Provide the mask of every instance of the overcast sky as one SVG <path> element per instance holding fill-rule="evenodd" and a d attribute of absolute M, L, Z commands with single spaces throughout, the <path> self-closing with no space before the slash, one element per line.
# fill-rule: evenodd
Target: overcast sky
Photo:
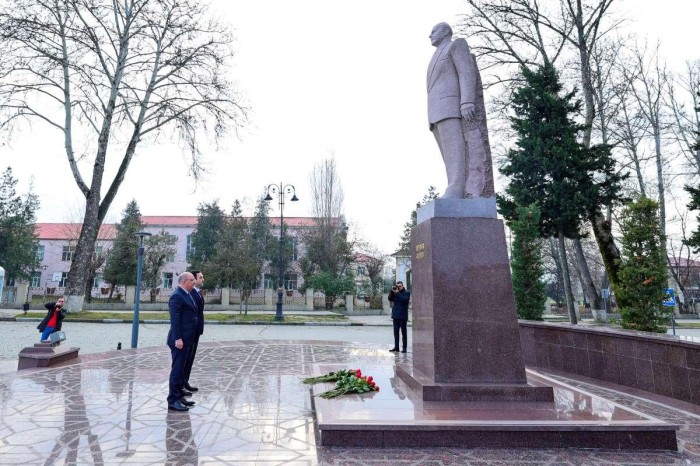
<path fill-rule="evenodd" d="M 107 219 L 117 222 L 127 201 L 135 197 L 144 215 L 195 215 L 197 204 L 217 199 L 227 211 L 235 198 L 250 201 L 269 184 L 281 182 L 295 184 L 300 202 L 286 205 L 285 216 L 304 216 L 310 213 L 308 178 L 314 163 L 334 152 L 345 193 L 346 217 L 359 226 L 365 237 L 387 252 L 393 252 L 409 213 L 431 184 L 443 190 L 446 180 L 439 152 L 426 122 L 425 72 L 433 50 L 427 37 L 433 25 L 444 20 L 454 25 L 458 15 L 467 11 L 463 0 L 434 0 L 430 1 L 380 0 L 331 1 L 327 0 L 266 0 L 246 1 L 215 0 L 212 6 L 236 31 L 233 77 L 251 110 L 249 125 L 237 136 L 231 135 L 205 157 L 209 173 L 197 187 L 187 175 L 186 159 L 181 149 L 164 139 L 156 144 L 141 144 Z M 0 148 L 0 165 L 12 165 L 23 191 L 32 175 L 41 203 L 39 222 L 64 221 L 79 218 L 81 195 L 73 180 L 66 161 L 61 136 L 51 128 L 38 123 L 15 133 L 11 143 Z M 675 68 L 687 60 L 700 58 L 697 42 L 697 22 L 700 17 L 699 0 L 620 0 L 620 5 L 630 19 L 628 30 L 663 41 L 662 53 Z"/>

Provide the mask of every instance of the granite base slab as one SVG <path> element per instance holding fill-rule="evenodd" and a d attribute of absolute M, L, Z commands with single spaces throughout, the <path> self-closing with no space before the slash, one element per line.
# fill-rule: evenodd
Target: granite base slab
<path fill-rule="evenodd" d="M 417 225 L 435 217 L 461 218 L 468 217 L 497 218 L 497 211 L 496 196 L 486 198 L 456 199 L 436 199 L 421 207 L 417 211 Z"/>
<path fill-rule="evenodd" d="M 551 386 L 554 394 L 554 402 L 424 401 L 396 375 L 395 366 L 378 365 L 362 367 L 363 373 L 371 375 L 380 387 L 380 391 L 359 395 L 349 395 L 329 400 L 315 396 L 326 390 L 333 388 L 333 384 L 317 384 L 311 387 L 321 446 L 395 448 L 418 447 L 507 448 L 596 448 L 620 450 L 677 450 L 676 431 L 680 428 L 634 410 L 559 382 L 533 371 L 527 370 L 528 382 L 533 386 Z M 347 367 L 332 365 L 316 365 L 314 373 L 321 374 Z"/>
<path fill-rule="evenodd" d="M 78 358 L 79 348 L 58 345 L 53 347 L 48 343 L 37 343 L 32 347 L 26 347 L 21 350 L 19 354 L 18 366 L 18 370 L 30 368 L 45 367 L 51 367 L 72 359 Z"/>
<path fill-rule="evenodd" d="M 409 364 L 397 364 L 396 369 L 397 376 L 403 380 L 418 397 L 424 401 L 474 401 L 497 402 L 554 402 L 554 394 L 551 386 L 533 386 L 526 384 L 475 384 L 453 383 L 439 383 L 432 380 L 418 371 Z"/>

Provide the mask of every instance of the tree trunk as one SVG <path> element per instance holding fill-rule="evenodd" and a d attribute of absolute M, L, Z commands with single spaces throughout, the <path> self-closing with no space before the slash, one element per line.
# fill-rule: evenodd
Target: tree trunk
<path fill-rule="evenodd" d="M 570 324 L 577 324 L 577 318 L 574 305 L 573 293 L 572 290 L 570 276 L 566 254 L 565 239 L 562 231 L 560 231 L 558 237 L 560 261 L 563 273 L 565 294 L 566 296 L 567 308 L 570 318 Z"/>
<path fill-rule="evenodd" d="M 563 273 L 559 256 L 558 249 L 558 245 L 555 244 L 555 239 L 550 236 L 549 241 L 551 255 L 555 264 L 557 272 L 556 277 L 557 280 L 556 297 L 557 306 L 559 306 L 561 299 L 561 290 L 563 287 Z"/>
<path fill-rule="evenodd" d="M 618 275 L 619 269 L 620 252 L 615 243 L 611 227 L 611 221 L 597 211 L 589 215 L 589 220 L 591 223 L 596 241 L 602 257 L 604 265 L 610 281 L 614 285 L 620 284 Z"/>
<path fill-rule="evenodd" d="M 593 309 L 601 309 L 600 295 L 595 285 L 590 272 L 580 239 L 574 239 L 574 248 L 579 270 L 583 290 L 587 300 L 589 302 Z"/>
<path fill-rule="evenodd" d="M 86 202 L 85 213 L 81 230 L 75 252 L 68 275 L 65 292 L 66 302 L 66 308 L 70 311 L 78 312 L 82 310 L 90 265 L 94 251 L 101 222 L 98 215 L 99 205 L 99 195 L 94 195 L 92 190 L 86 198 Z"/>

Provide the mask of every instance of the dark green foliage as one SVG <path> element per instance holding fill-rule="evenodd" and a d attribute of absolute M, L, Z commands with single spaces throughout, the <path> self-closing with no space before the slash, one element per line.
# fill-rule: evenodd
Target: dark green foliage
<path fill-rule="evenodd" d="M 697 228 L 686 241 L 688 245 L 692 248 L 694 253 L 700 253 L 700 214 L 699 212 L 696 218 L 698 224 Z M 691 195 L 691 200 L 687 208 L 693 211 L 700 210 L 700 188 L 696 188 L 689 186 L 685 186 L 685 190 Z M 697 150 L 700 150 L 699 146 Z"/>
<path fill-rule="evenodd" d="M 434 186 L 429 186 L 428 191 L 423 197 L 421 201 L 416 203 L 416 208 L 411 213 L 411 217 L 404 225 L 404 230 L 400 240 L 399 251 L 409 254 L 410 248 L 411 229 L 417 225 L 417 210 L 421 207 L 438 198 L 439 194 Z"/>
<path fill-rule="evenodd" d="M 198 221 L 197 226 L 191 237 L 191 246 L 188 259 L 190 265 L 189 269 L 207 270 L 207 261 L 213 260 L 216 256 L 217 250 L 216 246 L 224 229 L 226 215 L 218 204 L 218 199 L 210 203 L 202 203 L 198 208 Z"/>
<path fill-rule="evenodd" d="M 555 69 L 551 64 L 546 64 L 533 71 L 523 67 L 524 86 L 515 91 L 512 102 L 515 116 L 510 119 L 517 136 L 516 148 L 509 150 L 506 157 L 506 163 L 500 170 L 510 180 L 505 196 L 498 198 L 499 211 L 507 220 L 517 219 L 517 207 L 538 203 L 541 213 L 539 229 L 542 237 L 557 237 L 560 232 L 567 238 L 579 238 L 582 224 L 589 213 L 602 205 L 610 205 L 618 198 L 623 177 L 616 173 L 608 145 L 595 145 L 588 148 L 578 141 L 578 136 L 585 130 L 585 126 L 574 122 L 573 117 L 580 112 L 580 101 L 574 101 L 575 91 L 560 96 L 562 87 Z"/>
<path fill-rule="evenodd" d="M 215 247 L 217 254 L 205 262 L 205 266 L 202 270 L 210 287 L 232 287 L 242 289 L 252 289 L 256 287 L 263 263 L 255 261 L 253 243 L 247 220 L 243 218 L 240 203 L 237 199 L 232 207 L 231 215 L 225 218 L 223 229 Z"/>
<path fill-rule="evenodd" d="M 662 306 L 667 271 L 665 259 L 660 246 L 661 236 L 659 225 L 658 203 L 648 198 L 640 198 L 624 208 L 621 214 L 622 247 L 619 273 L 620 283 L 614 286 L 615 294 L 619 301 L 626 304 L 621 308 L 622 320 L 621 324 L 625 328 L 643 331 L 666 332 L 665 325 L 669 320 L 672 309 Z"/>
<path fill-rule="evenodd" d="M 253 218 L 250 224 L 250 232 L 252 245 L 251 256 L 261 270 L 265 263 L 278 253 L 278 248 L 275 247 L 277 242 L 272 230 L 272 226 L 268 218 L 270 209 L 269 202 L 265 201 L 262 195 L 257 202 Z"/>
<path fill-rule="evenodd" d="M 17 195 L 16 190 L 17 180 L 13 178 L 12 170 L 9 166 L 3 173 L 0 182 L 0 264 L 5 270 L 5 279 L 25 279 L 29 277 L 32 271 L 38 267 L 40 262 L 37 258 L 37 251 L 39 243 L 35 233 L 36 211 L 39 206 L 38 198 L 31 191 L 23 197 Z"/>
<path fill-rule="evenodd" d="M 530 320 L 542 320 L 544 305 L 546 298 L 545 285 L 542 279 L 544 273 L 541 241 L 539 234 L 540 213 L 536 203 L 529 206 L 517 208 L 517 218 L 510 225 L 514 237 L 512 245 L 512 257 L 511 261 L 513 289 L 515 296 L 516 307 L 519 318 Z"/>
<path fill-rule="evenodd" d="M 131 200 L 127 205 L 122 214 L 122 219 L 116 227 L 117 233 L 110 251 L 107 258 L 107 263 L 104 272 L 104 280 L 114 286 L 119 285 L 129 285 L 133 286 L 136 284 L 137 262 L 137 251 L 139 242 L 139 238 L 133 235 L 142 230 L 141 214 L 138 206 L 135 200 Z"/>
<path fill-rule="evenodd" d="M 331 309 L 337 296 L 343 296 L 354 291 L 354 281 L 352 275 L 347 274 L 339 275 L 326 271 L 318 271 L 309 277 L 306 281 L 306 285 L 312 287 L 313 289 L 323 291 L 326 298 L 325 305 L 326 309 Z"/>

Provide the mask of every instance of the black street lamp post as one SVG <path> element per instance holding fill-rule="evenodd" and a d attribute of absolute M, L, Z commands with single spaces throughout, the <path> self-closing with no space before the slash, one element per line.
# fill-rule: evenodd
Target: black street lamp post
<path fill-rule="evenodd" d="M 284 247 L 283 236 L 284 232 L 283 225 L 283 211 L 285 194 L 292 194 L 290 201 L 295 202 L 299 200 L 295 193 L 295 187 L 290 184 L 284 185 L 280 181 L 280 184 L 270 184 L 267 188 L 267 194 L 264 200 L 269 202 L 273 200 L 272 193 L 278 196 L 280 212 L 280 226 L 279 249 L 278 292 L 278 299 L 276 305 L 275 321 L 280 321 L 284 320 L 282 309 L 283 303 L 284 281 Z"/>
<path fill-rule="evenodd" d="M 143 255 L 144 249 L 143 245 L 145 237 L 151 236 L 153 234 L 141 230 L 133 235 L 139 237 L 138 257 L 137 268 L 137 279 L 134 302 L 134 310 L 132 326 L 132 333 L 131 348 L 137 348 L 138 342 L 139 318 L 140 294 L 141 287 L 142 267 Z"/>

